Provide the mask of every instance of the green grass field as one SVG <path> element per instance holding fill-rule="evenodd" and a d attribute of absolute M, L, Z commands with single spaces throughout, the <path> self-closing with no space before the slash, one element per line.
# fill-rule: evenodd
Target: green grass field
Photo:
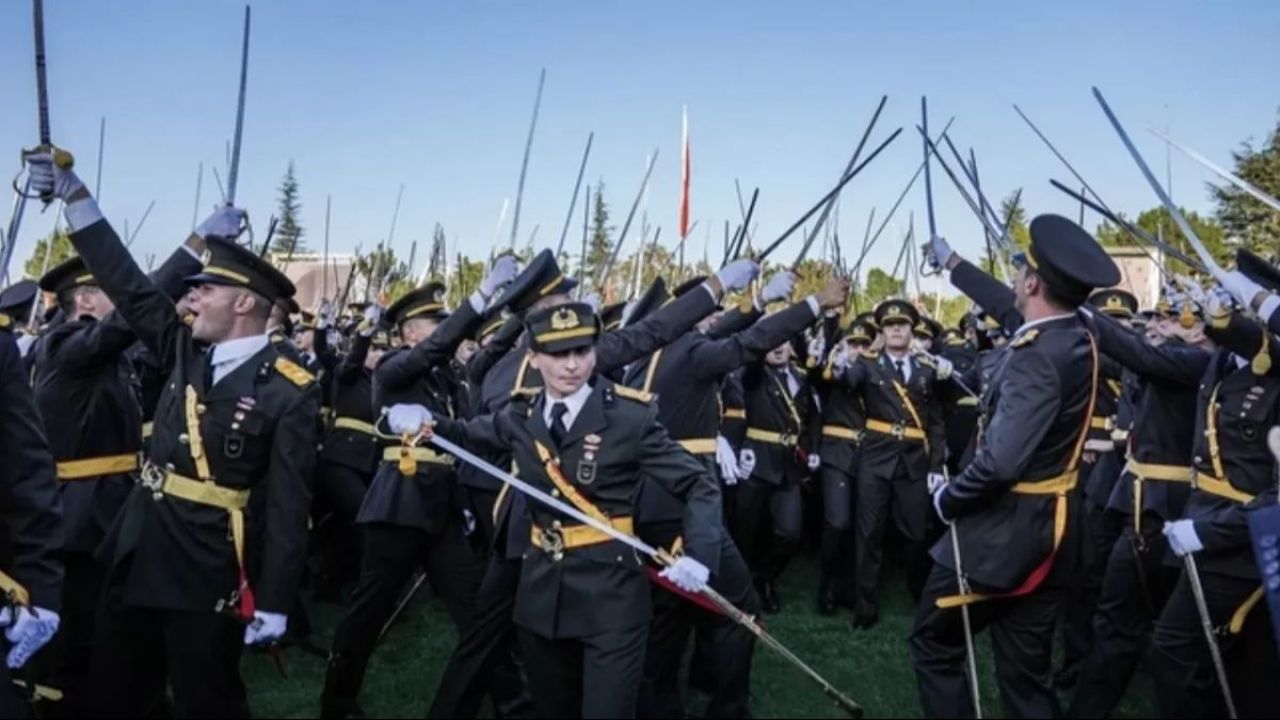
<path fill-rule="evenodd" d="M 788 571 L 782 589 L 783 613 L 767 618 L 770 631 L 816 670 L 865 707 L 868 717 L 919 717 L 921 713 L 906 643 L 915 610 L 899 577 L 890 577 L 885 585 L 881 624 L 867 632 L 853 630 L 848 612 L 824 618 L 815 611 L 816 561 L 803 556 Z M 425 585 L 421 598 L 392 630 L 373 658 L 362 697 L 362 706 L 370 717 L 422 718 L 456 636 L 440 604 L 429 598 Z M 243 664 L 253 711 L 259 717 L 316 718 L 325 663 L 320 659 L 294 650 L 287 653 L 289 680 L 282 679 L 264 654 L 248 653 Z M 760 718 L 813 717 L 841 717 L 840 713 L 809 681 L 768 651 L 758 645 L 753 676 L 753 712 Z M 989 648 L 984 635 L 978 641 L 983 682 L 983 705 L 988 717 L 1000 716 Z M 311 605 L 315 643 L 326 648 L 341 610 L 331 605 Z M 1146 678 L 1139 675 L 1117 717 L 1151 717 Z M 691 714 L 700 715 L 706 699 L 696 694 L 686 699 Z"/>

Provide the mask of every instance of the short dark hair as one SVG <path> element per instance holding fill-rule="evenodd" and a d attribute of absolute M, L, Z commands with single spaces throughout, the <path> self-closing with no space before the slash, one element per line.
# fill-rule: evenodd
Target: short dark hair
<path fill-rule="evenodd" d="M 1040 283 L 1045 302 L 1052 307 L 1064 313 L 1073 312 L 1083 304 L 1083 300 L 1074 299 L 1051 286 L 1042 275 L 1028 268 L 1028 272 L 1034 273 Z"/>

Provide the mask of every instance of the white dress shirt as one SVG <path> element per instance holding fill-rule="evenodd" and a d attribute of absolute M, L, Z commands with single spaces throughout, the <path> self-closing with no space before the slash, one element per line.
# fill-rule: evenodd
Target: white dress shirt
<path fill-rule="evenodd" d="M 585 383 L 576 392 L 566 397 L 557 399 L 552 397 L 549 391 L 547 391 L 543 413 L 544 421 L 549 429 L 552 425 L 552 411 L 555 403 L 564 403 L 567 408 L 562 420 L 565 431 L 571 429 L 576 418 L 580 413 L 593 390 L 590 383 Z"/>
<path fill-rule="evenodd" d="M 212 383 L 216 385 L 221 379 L 239 367 L 269 344 L 269 336 L 264 334 L 239 338 L 214 345 L 210 350 L 212 370 Z"/>

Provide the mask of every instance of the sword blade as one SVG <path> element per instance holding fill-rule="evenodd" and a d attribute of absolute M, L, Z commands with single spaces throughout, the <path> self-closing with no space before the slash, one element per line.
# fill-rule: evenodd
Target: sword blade
<path fill-rule="evenodd" d="M 237 110 L 225 197 L 228 204 L 234 205 L 237 189 L 246 99 L 248 58 L 251 20 L 251 7 L 246 4 L 245 9 Z"/>
<path fill-rule="evenodd" d="M 582 181 L 594 138 L 594 131 L 589 134 L 580 165 L 571 202 L 557 247 L 556 256 L 558 260 L 563 250 L 565 241 L 571 225 L 576 204 L 581 188 Z"/>
<path fill-rule="evenodd" d="M 1148 131 L 1160 138 L 1168 144 L 1208 169 L 1212 172 L 1276 211 L 1280 212 L 1280 200 L 1268 194 L 1249 182 L 1222 168 L 1195 151 L 1177 142 L 1164 133 L 1148 126 Z"/>
<path fill-rule="evenodd" d="M 44 30 L 44 17 L 43 0 L 33 0 L 33 23 L 38 109 L 38 118 L 40 142 L 42 146 L 51 146 L 51 135 L 49 113 L 45 41 Z"/>
<path fill-rule="evenodd" d="M 924 170 L 927 217 L 931 240 L 936 234 L 936 224 L 934 210 L 931 175 L 930 150 L 930 144 L 928 131 L 927 98 L 922 95 L 921 102 L 921 124 L 924 142 L 923 152 L 924 156 Z"/>
<path fill-rule="evenodd" d="M 519 219 L 527 170 L 535 131 L 539 113 L 546 73 L 545 68 L 540 71 L 540 78 L 530 125 L 523 156 L 512 221 L 510 241 L 510 249 L 514 251 L 516 245 Z"/>
<path fill-rule="evenodd" d="M 1197 565 L 1191 552 L 1183 556 L 1184 568 L 1197 609 L 1220 687 L 1229 717 L 1233 719 L 1238 717 L 1226 670 L 1199 575 Z"/>

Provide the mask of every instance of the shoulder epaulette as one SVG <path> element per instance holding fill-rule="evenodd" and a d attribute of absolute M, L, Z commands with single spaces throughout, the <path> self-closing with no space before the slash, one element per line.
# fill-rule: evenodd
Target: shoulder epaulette
<path fill-rule="evenodd" d="M 513 389 L 510 394 L 511 397 L 522 397 L 531 398 L 537 395 L 541 392 L 541 388 L 536 388 L 522 387 Z"/>
<path fill-rule="evenodd" d="M 862 353 L 862 357 L 873 361 L 879 359 L 879 351 L 867 351 Z"/>
<path fill-rule="evenodd" d="M 1010 348 L 1019 348 L 1029 345 L 1036 340 L 1039 335 L 1039 329 L 1031 329 L 1013 340 L 1010 344 Z"/>
<path fill-rule="evenodd" d="M 617 396 L 625 398 L 642 403 L 650 403 L 653 399 L 653 393 L 632 388 L 622 385 L 614 385 L 614 391 Z"/>
<path fill-rule="evenodd" d="M 274 344 L 278 344 L 282 343 L 285 339 L 283 335 L 279 333 L 272 333 L 269 337 L 270 341 Z"/>
<path fill-rule="evenodd" d="M 316 379 L 312 374 L 300 366 L 288 359 L 283 357 L 278 357 L 275 361 L 274 366 L 277 372 L 296 385 L 302 387 L 312 382 Z"/>
<path fill-rule="evenodd" d="M 0 313 L 0 329 L 5 329 L 9 328 L 13 324 L 10 316 L 4 313 Z"/>

